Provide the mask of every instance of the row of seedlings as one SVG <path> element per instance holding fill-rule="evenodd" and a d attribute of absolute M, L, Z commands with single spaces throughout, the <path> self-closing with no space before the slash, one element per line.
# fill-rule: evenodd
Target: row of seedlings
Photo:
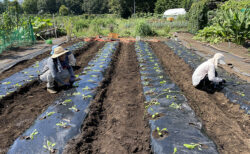
<path fill-rule="evenodd" d="M 136 42 L 135 48 L 140 67 L 140 71 L 144 94 L 146 99 L 145 106 L 145 116 L 149 117 L 149 122 L 151 129 L 151 143 L 153 152 L 158 154 L 169 153 L 200 153 L 204 154 L 209 153 L 217 153 L 215 144 L 201 131 L 202 124 L 195 116 L 194 112 L 187 103 L 187 101 L 185 97 L 180 90 L 170 79 L 164 72 L 157 58 L 149 46 L 147 42 Z"/>
<path fill-rule="evenodd" d="M 23 135 L 16 139 L 16 140 L 9 150 L 8 152 L 9 154 L 24 153 L 51 153 L 49 152 L 58 153 L 62 153 L 63 149 L 67 142 L 75 136 L 80 133 L 81 126 L 85 118 L 89 111 L 88 107 L 90 103 L 93 99 L 96 94 L 97 88 L 103 80 L 105 71 L 107 70 L 112 59 L 112 56 L 117 49 L 119 42 L 109 42 L 111 43 L 106 43 L 104 47 L 97 53 L 96 57 L 89 62 L 87 67 L 85 67 L 82 73 L 78 75 L 79 81 L 74 83 L 75 88 L 66 91 L 42 114 L 38 117 L 34 123 Z"/>
<path fill-rule="evenodd" d="M 44 59 L 40 61 L 38 61 L 30 67 L 27 68 L 10 76 L 10 77 L 4 79 L 0 81 L 0 99 L 1 99 L 6 96 L 9 95 L 18 90 L 18 89 L 26 84 L 36 80 L 38 77 L 38 76 L 44 65 L 42 65 L 46 62 L 47 58 Z M 73 52 L 85 46 L 86 42 L 79 42 L 65 49 L 75 53 Z"/>
<path fill-rule="evenodd" d="M 247 83 L 247 82 L 240 79 L 234 75 L 230 74 L 222 68 L 218 68 L 217 73 L 218 71 L 219 76 L 225 79 L 226 79 L 227 83 L 226 85 L 221 92 L 223 92 L 226 97 L 232 102 L 239 104 L 240 104 L 241 108 L 241 109 L 245 110 L 247 114 L 250 114 L 250 101 L 249 103 L 250 97 L 250 83 Z M 168 41 L 164 43 L 169 46 L 173 51 L 173 52 L 181 58 L 189 65 L 190 65 L 193 70 L 199 66 L 202 62 L 206 61 L 206 59 L 195 53 L 177 42 L 173 40 Z"/>

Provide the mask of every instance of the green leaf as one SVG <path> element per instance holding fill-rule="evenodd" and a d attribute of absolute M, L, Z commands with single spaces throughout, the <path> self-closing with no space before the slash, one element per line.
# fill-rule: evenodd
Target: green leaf
<path fill-rule="evenodd" d="M 176 154 L 177 150 L 177 148 L 175 146 L 173 154 Z"/>
<path fill-rule="evenodd" d="M 43 148 L 48 149 L 46 145 L 43 145 Z"/>

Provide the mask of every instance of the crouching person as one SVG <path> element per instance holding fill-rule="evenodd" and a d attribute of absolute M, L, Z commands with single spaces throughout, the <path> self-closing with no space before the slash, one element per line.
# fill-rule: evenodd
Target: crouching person
<path fill-rule="evenodd" d="M 225 64 L 224 57 L 224 55 L 220 53 L 216 53 L 213 58 L 209 59 L 208 60 L 197 67 L 192 76 L 192 84 L 198 89 L 203 90 L 209 93 L 213 93 L 222 89 L 223 88 L 223 84 L 226 82 L 224 79 L 219 78 L 217 73 L 216 70 L 218 66 L 218 62 L 220 64 Z"/>
<path fill-rule="evenodd" d="M 40 80 L 46 82 L 47 82 L 47 91 L 50 93 L 57 93 L 57 88 L 58 86 L 62 87 L 67 88 L 71 87 L 75 80 L 75 78 L 73 70 L 69 63 L 69 58 L 67 54 L 69 52 L 60 46 L 59 46 L 54 49 L 54 52 L 52 56 L 48 58 L 46 62 L 42 72 L 43 72 L 40 76 Z"/>

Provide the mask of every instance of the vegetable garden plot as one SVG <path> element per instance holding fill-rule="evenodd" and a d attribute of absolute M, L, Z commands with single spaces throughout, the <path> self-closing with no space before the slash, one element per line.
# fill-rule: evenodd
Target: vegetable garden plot
<path fill-rule="evenodd" d="M 201 122 L 196 119 L 194 112 L 189 106 L 186 101 L 185 97 L 180 90 L 170 79 L 164 72 L 160 65 L 158 60 L 146 42 L 136 42 L 136 51 L 140 65 L 141 78 L 143 86 L 144 94 L 146 98 L 145 107 L 152 118 L 149 122 L 151 126 L 151 142 L 154 153 L 174 153 L 178 150 L 178 153 L 217 153 L 215 144 L 201 131 Z"/>
<path fill-rule="evenodd" d="M 18 90 L 18 89 L 26 84 L 36 80 L 41 69 L 42 71 L 44 62 L 48 59 L 46 58 L 40 61 L 40 62 L 38 61 L 33 65 L 32 66 L 14 74 L 11 76 L 0 81 L 0 99 Z M 66 49 L 72 52 L 73 52 L 82 47 L 87 43 L 85 42 L 79 42 L 67 48 Z"/>
<path fill-rule="evenodd" d="M 62 96 L 62 97 L 55 101 L 54 105 L 50 106 L 43 114 L 39 116 L 32 127 L 28 129 L 25 133 L 16 140 L 10 149 L 8 153 L 45 153 L 54 152 L 61 153 L 63 148 L 67 141 L 77 134 L 78 134 L 82 123 L 88 112 L 88 106 L 90 102 L 96 94 L 96 89 L 103 78 L 103 76 L 111 61 L 111 55 L 115 52 L 119 42 L 113 42 L 111 43 L 107 43 L 94 59 L 89 62 L 89 66 L 85 68 L 81 75 L 79 77 L 81 80 L 75 83 L 76 88 L 66 91 Z"/>
<path fill-rule="evenodd" d="M 227 83 L 226 85 L 222 91 L 224 94 L 230 101 L 235 103 L 240 104 L 241 108 L 245 110 L 247 114 L 250 114 L 250 84 L 240 79 L 235 76 L 228 73 L 224 70 L 220 68 L 218 68 L 218 72 L 219 76 L 225 79 L 226 79 Z M 206 59 L 200 56 L 186 48 L 180 44 L 172 40 L 169 41 L 164 43 L 167 45 L 174 51 L 174 53 L 184 60 L 186 63 L 190 65 L 192 69 L 194 69 L 198 67 L 202 62 L 206 61 Z"/>

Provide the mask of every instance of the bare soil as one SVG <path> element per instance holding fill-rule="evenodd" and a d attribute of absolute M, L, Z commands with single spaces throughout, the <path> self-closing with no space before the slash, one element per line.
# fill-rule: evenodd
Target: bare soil
<path fill-rule="evenodd" d="M 191 79 L 193 71 L 190 67 L 169 48 L 163 43 L 151 43 L 151 47 L 156 54 L 160 60 L 163 66 L 166 73 L 170 76 L 171 80 L 177 84 L 182 90 L 187 98 L 190 105 L 195 111 L 197 116 L 199 116 L 203 122 L 203 127 L 208 136 L 216 143 L 219 152 L 224 154 L 249 154 L 250 148 L 250 115 L 245 114 L 244 110 L 240 110 L 240 106 L 231 102 L 225 97 L 223 93 L 217 92 L 214 94 L 209 94 L 203 91 L 201 91 L 193 87 L 192 84 Z"/>
<path fill-rule="evenodd" d="M 14 140 L 18 137 L 27 129 L 33 124 L 34 120 L 52 104 L 57 97 L 59 97 L 62 91 L 56 94 L 51 94 L 46 91 L 46 83 L 40 83 L 36 81 L 21 90 L 10 98 L 0 101 L 0 121 L 1 125 L 0 130 L 0 153 L 6 153 L 9 147 L 13 144 Z M 81 68 L 75 71 L 76 74 L 82 71 L 83 67 L 87 66 L 89 61 L 95 56 L 99 49 L 100 49 L 104 46 L 104 42 L 93 42 L 89 44 L 89 48 L 80 50 L 75 53 L 77 61 L 77 65 Z M 19 66 L 24 69 L 27 65 L 21 65 L 24 67 Z"/>
<path fill-rule="evenodd" d="M 99 92 L 95 99 L 90 106 L 90 111 L 82 127 L 82 133 L 78 135 L 75 139 L 71 140 L 66 147 L 64 152 L 65 154 L 74 153 L 99 153 L 122 154 L 139 153 L 143 154 L 150 153 L 150 129 L 148 125 L 148 120 L 143 118 L 144 114 L 144 97 L 140 77 L 139 68 L 134 47 L 134 43 L 121 43 L 120 53 L 113 58 L 113 63 L 110 69 L 103 86 L 100 87 Z"/>
<path fill-rule="evenodd" d="M 51 50 L 46 51 L 46 52 L 31 59 L 20 62 L 15 65 L 9 69 L 1 73 L 0 80 L 4 80 L 3 79 L 8 77 L 22 70 L 23 69 L 28 67 L 32 65 L 37 61 L 40 61 L 45 58 L 49 56 L 50 56 L 50 54 Z M 10 58 L 18 58 L 18 57 L 14 55 L 19 52 L 25 51 L 26 48 L 22 48 L 14 51 L 10 51 L 4 52 L 0 55 L 0 60 L 2 60 Z M 82 41 L 82 39 L 77 39 L 72 41 L 71 41 L 62 45 L 63 47 L 67 47 L 72 45 L 78 42 Z"/>

